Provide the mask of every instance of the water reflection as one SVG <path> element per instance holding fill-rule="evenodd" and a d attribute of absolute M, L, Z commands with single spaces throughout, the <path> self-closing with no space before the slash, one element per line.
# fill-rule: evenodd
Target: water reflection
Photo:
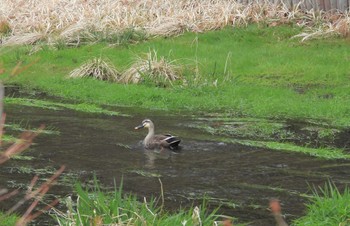
<path fill-rule="evenodd" d="M 145 149 L 144 152 L 146 159 L 146 161 L 145 168 L 149 169 L 153 169 L 156 167 L 155 162 L 158 160 L 168 160 L 169 162 L 173 161 L 174 158 L 173 157 L 175 153 L 170 150 L 165 149 L 159 150 L 149 150 Z"/>

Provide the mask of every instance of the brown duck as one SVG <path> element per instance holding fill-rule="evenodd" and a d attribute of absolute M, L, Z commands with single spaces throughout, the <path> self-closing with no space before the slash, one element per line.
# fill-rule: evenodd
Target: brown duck
<path fill-rule="evenodd" d="M 167 148 L 172 150 L 176 150 L 180 147 L 178 146 L 181 141 L 181 140 L 176 137 L 169 134 L 161 135 L 155 135 L 155 128 L 153 123 L 150 119 L 146 119 L 144 120 L 143 120 L 141 125 L 135 127 L 135 129 L 148 128 L 148 133 L 146 137 L 144 138 L 143 142 L 143 146 L 147 149 L 162 149 Z"/>

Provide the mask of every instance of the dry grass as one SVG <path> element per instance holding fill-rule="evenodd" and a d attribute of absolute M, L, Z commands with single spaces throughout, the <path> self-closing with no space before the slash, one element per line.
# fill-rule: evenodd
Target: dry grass
<path fill-rule="evenodd" d="M 181 78 L 178 72 L 180 68 L 174 64 L 174 61 L 167 60 L 165 57 L 158 58 L 157 52 L 154 50 L 149 52 L 148 51 L 146 58 L 138 58 L 132 66 L 127 70 L 123 73 L 119 81 L 119 82 L 124 83 L 139 83 L 143 81 L 150 81 L 158 85 L 167 86 L 168 84 L 172 85 L 172 82 L 180 79 Z"/>
<path fill-rule="evenodd" d="M 320 38 L 318 37 L 324 38 L 337 35 L 345 38 L 350 36 L 350 12 L 340 13 L 327 13 L 323 12 L 315 13 L 314 11 L 310 11 L 310 13 L 304 16 L 304 20 L 299 21 L 300 24 L 307 27 L 306 31 L 293 37 L 296 38 L 302 38 L 301 41 L 304 41 L 315 38 Z"/>
<path fill-rule="evenodd" d="M 1 0 L 0 13 L 2 20 L 7 22 L 12 31 L 2 40 L 2 44 L 30 44 L 43 40 L 49 43 L 53 43 L 57 40 L 64 40 L 68 43 L 78 43 L 83 38 L 88 39 L 98 33 L 107 35 L 122 31 L 131 27 L 138 29 L 144 29 L 150 35 L 163 35 L 167 36 L 180 34 L 185 31 L 199 32 L 221 28 L 225 26 L 241 26 L 250 23 L 264 22 L 274 25 L 284 23 L 295 23 L 301 26 L 308 26 L 317 30 L 310 30 L 310 34 L 321 29 L 327 33 L 349 35 L 349 12 L 331 14 L 323 12 L 316 13 L 312 10 L 302 10 L 297 6 L 291 9 L 285 5 L 271 3 L 267 0 L 261 0 L 246 4 L 230 0 L 187 0 L 179 1 L 157 0 L 122 0 L 118 1 L 110 0 L 76 0 L 72 1 L 68 0 L 58 1 L 50 0 L 44 1 L 34 0 L 30 1 L 14 0 Z M 338 17 L 334 21 L 333 14 Z"/>
<path fill-rule="evenodd" d="M 93 59 L 88 61 L 79 67 L 70 72 L 69 77 L 72 78 L 78 78 L 91 77 L 100 80 L 109 81 L 113 82 L 118 81 L 118 79 L 120 74 L 114 66 L 108 61 L 104 60 L 101 58 L 95 58 Z"/>

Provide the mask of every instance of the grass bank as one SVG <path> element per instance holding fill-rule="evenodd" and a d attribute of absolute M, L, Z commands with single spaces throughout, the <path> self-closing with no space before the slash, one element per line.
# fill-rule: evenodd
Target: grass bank
<path fill-rule="evenodd" d="M 338 126 L 350 126 L 349 79 L 349 40 L 337 38 L 317 40 L 302 43 L 297 39 L 291 39 L 292 36 L 301 32 L 299 27 L 289 26 L 269 27 L 262 25 L 252 25 L 245 28 L 231 28 L 199 34 L 189 33 L 179 37 L 153 39 L 132 45 L 110 46 L 107 42 L 82 46 L 78 48 L 39 46 L 1 47 L 1 60 L 7 72 L 3 77 L 7 76 L 20 61 L 23 65 L 33 64 L 18 76 L 10 79 L 9 83 L 18 84 L 29 89 L 39 89 L 56 96 L 99 104 L 119 105 L 172 110 L 213 111 L 229 112 L 233 115 L 272 118 L 312 118 Z M 109 59 L 120 71 L 127 70 L 136 57 L 144 55 L 150 51 L 156 51 L 158 55 L 173 61 L 180 69 L 183 80 L 167 88 L 159 87 L 146 83 L 135 85 L 118 84 L 90 79 L 68 79 L 68 73 L 91 58 L 100 57 Z"/>

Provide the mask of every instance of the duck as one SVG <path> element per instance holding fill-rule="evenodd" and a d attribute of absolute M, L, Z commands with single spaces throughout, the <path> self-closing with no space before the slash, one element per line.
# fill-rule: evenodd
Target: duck
<path fill-rule="evenodd" d="M 135 131 L 136 130 L 144 128 L 148 128 L 148 133 L 146 137 L 144 139 L 142 143 L 145 149 L 157 149 L 164 150 L 162 149 L 178 150 L 179 148 L 179 143 L 182 141 L 176 137 L 169 134 L 160 135 L 155 135 L 155 127 L 153 122 L 149 119 L 144 119 L 141 124 L 141 125 L 135 127 Z"/>

